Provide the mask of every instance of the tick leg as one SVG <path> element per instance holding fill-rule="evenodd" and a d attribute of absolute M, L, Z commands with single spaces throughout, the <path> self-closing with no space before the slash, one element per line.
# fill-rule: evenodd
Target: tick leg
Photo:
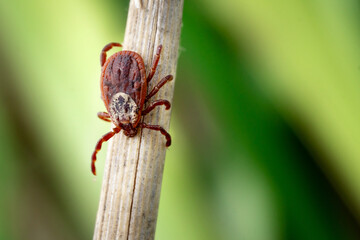
<path fill-rule="evenodd" d="M 153 130 L 160 131 L 162 135 L 164 135 L 166 139 L 166 147 L 169 147 L 171 144 L 171 137 L 169 133 L 164 129 L 161 126 L 157 125 L 149 125 L 145 123 L 141 123 L 141 127 L 146 128 Z"/>
<path fill-rule="evenodd" d="M 155 73 L 160 57 L 160 54 L 162 49 L 162 45 L 159 45 L 157 49 L 157 51 L 153 61 L 153 64 L 149 74 L 147 78 L 147 82 L 149 83 L 153 77 Z"/>
<path fill-rule="evenodd" d="M 119 43 L 117 43 L 113 42 L 108 44 L 102 49 L 100 57 L 100 63 L 102 67 L 106 61 L 106 56 L 107 58 L 106 52 L 110 50 L 111 48 L 115 46 L 121 47 L 123 46 Z"/>
<path fill-rule="evenodd" d="M 105 112 L 98 112 L 97 115 L 100 119 L 105 120 L 103 121 L 111 122 L 109 113 Z"/>
<path fill-rule="evenodd" d="M 155 108 L 156 106 L 165 105 L 165 109 L 167 110 L 170 109 L 171 105 L 169 101 L 168 100 L 164 100 L 160 99 L 161 100 L 157 100 L 151 103 L 146 109 L 142 111 L 142 115 L 146 115 L 147 114 Z"/>
<path fill-rule="evenodd" d="M 151 91 L 147 96 L 145 100 L 146 101 L 148 101 L 151 97 L 155 95 L 163 85 L 169 81 L 170 81 L 174 78 L 173 77 L 172 75 L 167 75 L 167 76 L 160 80 L 158 83 Z"/>
<path fill-rule="evenodd" d="M 95 164 L 97 152 L 99 152 L 102 146 L 102 143 L 109 140 L 112 137 L 122 129 L 119 128 L 114 128 L 113 131 L 106 133 L 108 134 L 103 135 L 101 139 L 98 141 L 95 147 L 95 149 L 92 155 L 91 169 L 93 174 L 96 175 L 96 171 Z"/>

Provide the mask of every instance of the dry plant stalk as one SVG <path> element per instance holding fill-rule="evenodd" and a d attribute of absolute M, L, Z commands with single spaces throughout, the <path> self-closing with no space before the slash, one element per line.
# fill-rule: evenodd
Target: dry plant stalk
<path fill-rule="evenodd" d="M 157 131 L 152 131 L 148 129 L 139 129 L 139 133 L 134 137 L 130 138 L 121 133 L 117 134 L 110 140 L 106 162 L 98 212 L 95 226 L 94 239 L 154 239 L 166 149 L 164 136 Z M 154 76 L 147 89 L 151 89 L 164 76 L 171 74 L 175 77 L 182 20 L 183 0 L 130 0 L 123 50 L 131 50 L 140 54 L 143 58 L 148 73 L 158 45 L 163 45 L 160 61 Z M 163 106 L 159 107 L 144 117 L 143 122 L 162 126 L 168 130 L 170 121 L 170 110 L 165 110 Z M 152 99 L 166 99 L 172 102 L 175 79 L 167 83 Z"/>

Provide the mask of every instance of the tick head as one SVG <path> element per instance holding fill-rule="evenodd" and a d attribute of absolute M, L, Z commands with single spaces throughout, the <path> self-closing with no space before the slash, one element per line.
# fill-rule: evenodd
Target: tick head
<path fill-rule="evenodd" d="M 122 125 L 127 125 L 131 124 L 131 125 L 136 123 L 138 119 L 138 115 L 139 109 L 135 102 L 128 94 L 120 92 L 121 93 L 116 93 L 112 98 L 110 103 L 110 107 L 109 111 L 112 119 L 115 124 L 119 126 Z"/>

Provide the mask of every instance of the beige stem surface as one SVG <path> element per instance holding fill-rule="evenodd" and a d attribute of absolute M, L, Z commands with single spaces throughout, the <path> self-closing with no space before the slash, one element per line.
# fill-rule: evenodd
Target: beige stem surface
<path fill-rule="evenodd" d="M 115 135 L 109 144 L 108 153 L 105 165 L 105 169 L 94 235 L 94 239 L 154 239 L 166 149 L 164 136 L 160 132 L 147 129 L 140 129 L 138 135 L 131 138 L 127 137 L 121 132 Z M 154 77 L 148 87 L 148 92 L 163 77 L 169 74 L 175 75 L 178 56 L 178 51 L 182 18 L 183 0 L 130 0 L 124 43 L 124 50 L 131 50 L 140 54 L 143 58 L 148 73 L 158 45 L 163 44 L 163 49 L 158 67 Z M 163 106 L 156 108 L 143 119 L 145 123 L 162 126 L 169 131 L 171 110 L 165 110 Z M 172 102 L 175 79 L 167 84 L 150 100 L 166 99 Z"/>

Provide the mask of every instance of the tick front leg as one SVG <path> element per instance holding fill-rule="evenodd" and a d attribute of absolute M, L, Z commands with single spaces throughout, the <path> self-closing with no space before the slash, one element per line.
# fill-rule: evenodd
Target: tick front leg
<path fill-rule="evenodd" d="M 173 77 L 172 75 L 167 75 L 167 76 L 160 80 L 158 83 L 151 91 L 147 96 L 145 100 L 146 101 L 148 101 L 151 97 L 155 95 L 163 85 L 169 81 L 170 81 L 174 78 Z"/>
<path fill-rule="evenodd" d="M 162 45 L 159 45 L 157 49 L 157 51 L 153 61 L 153 64 L 149 74 L 147 78 L 147 82 L 149 83 L 153 77 L 154 75 L 159 61 L 162 48 Z"/>
<path fill-rule="evenodd" d="M 92 155 L 91 169 L 93 174 L 96 175 L 96 170 L 95 166 L 96 156 L 97 154 L 100 150 L 102 146 L 102 143 L 109 140 L 112 137 L 122 129 L 119 128 L 114 128 L 113 131 L 109 132 L 102 137 L 97 143 L 94 151 Z"/>
<path fill-rule="evenodd" d="M 103 66 L 106 61 L 107 54 L 105 53 L 108 51 L 113 47 L 116 46 L 121 47 L 123 46 L 119 43 L 112 42 L 112 43 L 107 44 L 102 50 L 101 52 L 100 59 L 101 66 Z"/>
<path fill-rule="evenodd" d="M 165 105 L 165 109 L 167 110 L 170 109 L 171 105 L 169 101 L 168 100 L 164 100 L 160 99 L 161 100 L 157 100 L 151 103 L 146 109 L 142 111 L 142 115 L 146 115 L 147 114 L 155 108 L 156 106 Z"/>
<path fill-rule="evenodd" d="M 97 115 L 100 119 L 105 120 L 103 121 L 111 122 L 109 113 L 105 112 L 98 112 Z"/>
<path fill-rule="evenodd" d="M 164 135 L 166 139 L 166 147 L 169 147 L 171 144 L 171 137 L 169 133 L 164 129 L 161 126 L 157 125 L 149 125 L 145 123 L 141 123 L 141 127 L 146 128 L 153 130 L 160 131 L 162 135 Z"/>

